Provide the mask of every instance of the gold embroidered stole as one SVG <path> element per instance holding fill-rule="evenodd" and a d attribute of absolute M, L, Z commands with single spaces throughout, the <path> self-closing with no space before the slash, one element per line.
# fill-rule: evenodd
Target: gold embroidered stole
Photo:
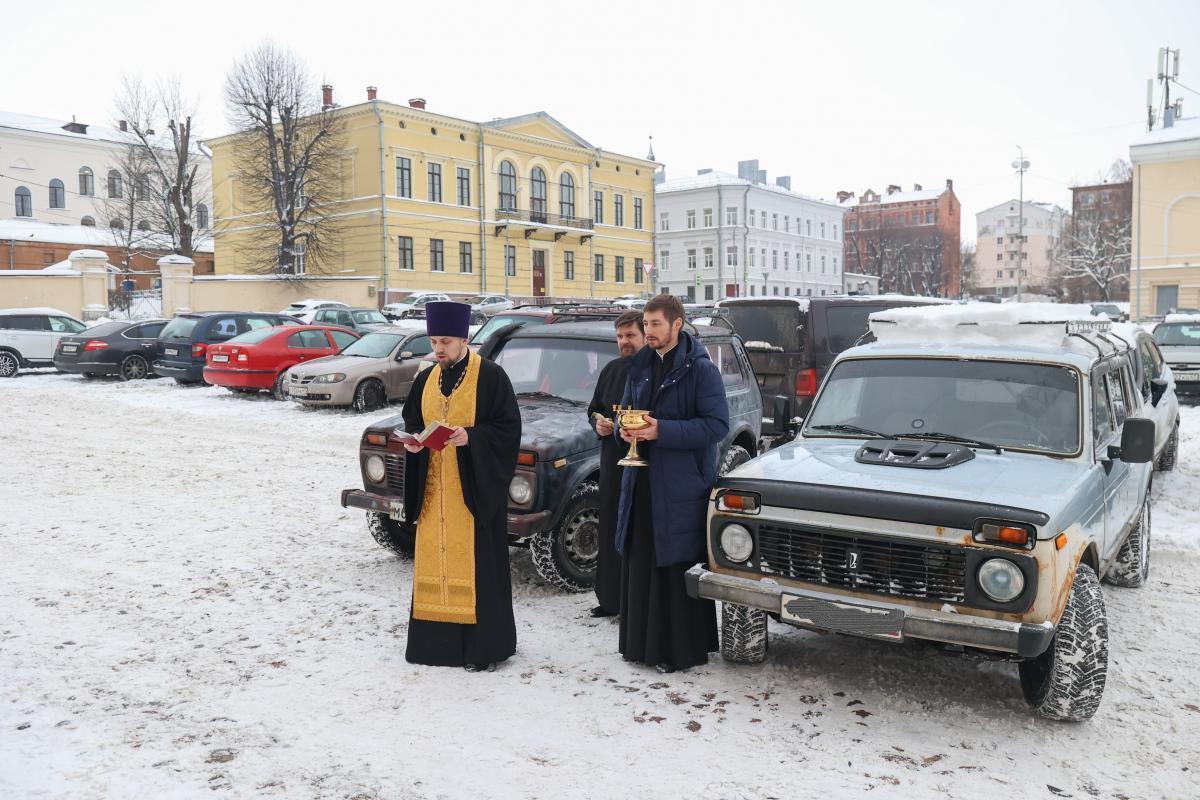
<path fill-rule="evenodd" d="M 423 503 L 417 525 L 413 594 L 413 618 L 422 620 L 463 624 L 476 624 L 476 600 L 473 516 L 464 503 L 456 446 L 448 444 L 440 451 L 430 451 Z M 422 412 L 425 423 L 440 420 L 452 427 L 472 427 L 475 421 L 480 356 L 469 352 L 462 383 L 452 392 L 447 409 L 440 387 L 441 365 L 435 365 L 431 370 L 422 394 Z"/>

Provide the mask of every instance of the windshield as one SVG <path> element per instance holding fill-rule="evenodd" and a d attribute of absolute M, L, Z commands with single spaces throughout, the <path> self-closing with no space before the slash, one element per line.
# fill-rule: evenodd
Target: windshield
<path fill-rule="evenodd" d="M 160 338 L 166 339 L 177 338 L 188 338 L 191 334 L 199 322 L 198 318 L 190 317 L 177 317 L 168 323 L 160 334 Z"/>
<path fill-rule="evenodd" d="M 1094 304 L 1091 309 L 1091 312 L 1094 316 L 1103 313 L 1115 318 L 1121 314 L 1120 308 L 1112 304 Z"/>
<path fill-rule="evenodd" d="M 347 347 L 341 352 L 342 355 L 375 358 L 381 358 L 389 356 L 404 336 L 399 334 L 381 333 L 372 333 L 364 336 Z"/>
<path fill-rule="evenodd" d="M 617 351 L 611 342 L 537 338 L 510 340 L 493 360 L 507 372 L 516 393 L 542 392 L 580 403 L 588 403 L 592 398 L 599 373 L 603 367 L 616 357 Z"/>
<path fill-rule="evenodd" d="M 1153 339 L 1162 346 L 1183 346 L 1200 347 L 1200 323 L 1161 323 L 1153 330 Z"/>
<path fill-rule="evenodd" d="M 731 303 L 726 306 L 730 323 L 745 342 L 766 342 L 787 352 L 799 352 L 802 348 L 799 328 L 804 322 L 805 314 L 798 303 L 791 301 L 758 303 Z"/>
<path fill-rule="evenodd" d="M 353 313 L 354 321 L 359 324 L 388 324 L 387 320 L 379 311 L 358 311 Z"/>
<path fill-rule="evenodd" d="M 821 426 L 845 425 L 877 432 L 888 436 L 946 434 L 983 441 L 1007 448 L 1033 450 L 1068 455 L 1079 451 L 1079 382 L 1075 371 L 1062 366 L 1011 362 L 908 358 L 886 359 L 854 359 L 840 362 L 829 375 L 805 425 L 804 436 L 855 436 L 849 432 L 837 432 Z"/>
<path fill-rule="evenodd" d="M 463 302 L 470 305 L 477 305 L 482 304 L 488 300 L 488 296 L 479 295 L 469 298 Z"/>
<path fill-rule="evenodd" d="M 482 344 L 498 329 L 514 323 L 524 323 L 526 327 L 546 324 L 546 315 L 511 315 L 499 314 L 491 317 L 474 335 L 469 341 L 473 344 Z"/>
<path fill-rule="evenodd" d="M 257 329 L 234 337 L 227 342 L 227 344 L 255 344 L 264 341 L 277 333 L 276 329 L 269 327 Z"/>

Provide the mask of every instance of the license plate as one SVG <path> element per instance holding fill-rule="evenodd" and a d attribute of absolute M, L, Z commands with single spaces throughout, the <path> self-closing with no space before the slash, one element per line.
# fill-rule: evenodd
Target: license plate
<path fill-rule="evenodd" d="M 896 641 L 903 640 L 902 630 L 904 613 L 898 609 L 848 603 L 838 601 L 782 594 L 780 615 L 783 620 L 824 630 Z"/>
<path fill-rule="evenodd" d="M 229 361 L 229 355 L 213 355 L 212 359 L 214 363 L 225 363 Z"/>
<path fill-rule="evenodd" d="M 1194 371 L 1190 372 L 1175 372 L 1174 376 L 1177 381 L 1184 381 L 1189 382 L 1200 381 L 1200 371 Z"/>
<path fill-rule="evenodd" d="M 75 353 L 78 349 L 78 345 L 62 345 L 62 353 Z"/>
<path fill-rule="evenodd" d="M 179 350 L 175 348 L 165 348 L 164 353 L 167 355 L 175 356 L 179 354 Z"/>
<path fill-rule="evenodd" d="M 391 500 L 389 503 L 389 509 L 388 516 L 393 520 L 399 522 L 405 522 L 405 513 L 403 500 Z"/>
<path fill-rule="evenodd" d="M 289 387 L 289 394 L 292 396 L 301 396 L 299 397 L 307 396 L 309 392 L 307 387 L 301 387 Z"/>

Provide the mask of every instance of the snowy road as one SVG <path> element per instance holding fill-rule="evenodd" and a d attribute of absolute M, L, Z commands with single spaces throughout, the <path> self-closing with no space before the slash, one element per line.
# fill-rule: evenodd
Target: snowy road
<path fill-rule="evenodd" d="M 1142 590 L 1105 589 L 1113 636 L 1106 698 L 1095 720 L 1078 726 L 1033 719 L 1021 698 L 1015 666 L 942 657 L 929 651 L 813 634 L 773 625 L 771 653 L 763 666 L 728 666 L 716 656 L 707 667 L 668 677 L 623 663 L 616 653 L 616 624 L 589 618 L 590 595 L 561 595 L 540 584 L 525 553 L 513 552 L 519 653 L 493 675 L 413 666 L 403 661 L 411 566 L 373 545 L 359 513 L 338 507 L 338 490 L 358 484 L 356 441 L 368 418 L 234 396 L 212 388 L 182 388 L 167 380 L 122 385 L 43 373 L 0 383 L 0 568 L 0 798 L 271 797 L 305 798 L 628 797 L 640 792 L 666 798 L 869 797 L 1186 798 L 1200 796 L 1200 534 L 1194 532 L 1200 506 L 1200 408 L 1186 408 L 1179 469 L 1156 480 L 1152 581 Z"/>

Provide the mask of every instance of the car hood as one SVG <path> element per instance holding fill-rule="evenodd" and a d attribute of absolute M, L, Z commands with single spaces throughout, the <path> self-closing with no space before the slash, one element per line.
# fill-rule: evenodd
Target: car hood
<path fill-rule="evenodd" d="M 557 459 L 599 447 L 599 440 L 588 422 L 586 406 L 570 402 L 556 397 L 523 395 L 517 397 L 522 422 L 521 449 L 536 452 L 539 460 Z"/>
<path fill-rule="evenodd" d="M 1088 466 L 1080 461 L 1009 451 L 999 455 L 991 451 L 976 450 L 974 459 L 947 468 L 929 469 L 857 463 L 854 456 L 865 439 L 810 439 L 800 440 L 770 451 L 729 473 L 730 478 L 787 482 L 952 499 L 1014 507 L 1043 512 L 1052 517 L 1057 507 L 1076 494 L 1079 486 L 1087 478 Z"/>
<path fill-rule="evenodd" d="M 1160 344 L 1159 346 L 1164 358 L 1168 365 L 1183 364 L 1200 364 L 1200 347 L 1184 345 L 1166 346 Z"/>
<path fill-rule="evenodd" d="M 339 372 L 353 375 L 375 371 L 387 358 L 371 358 L 356 356 L 333 355 L 324 357 L 293 366 L 289 369 L 292 374 L 303 377 Z"/>

